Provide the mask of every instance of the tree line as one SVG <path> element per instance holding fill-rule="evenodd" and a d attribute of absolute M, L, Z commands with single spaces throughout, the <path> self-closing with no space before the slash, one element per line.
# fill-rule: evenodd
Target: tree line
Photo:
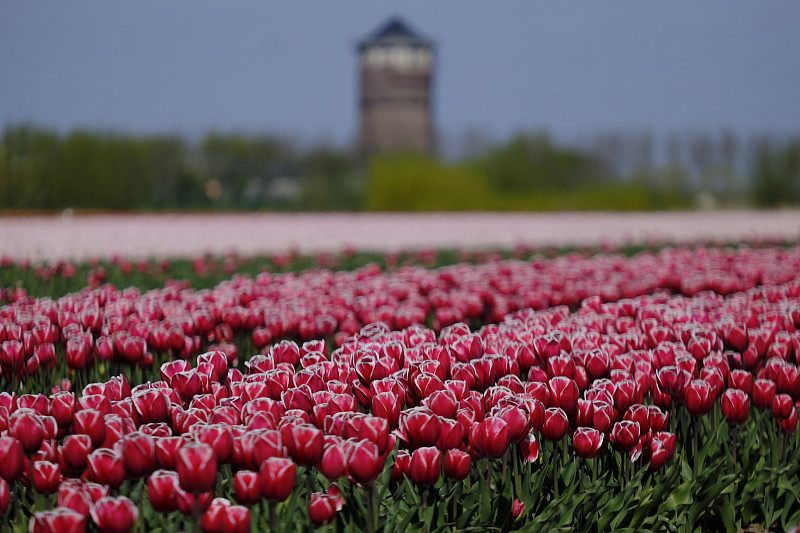
<path fill-rule="evenodd" d="M 166 210 L 218 209 L 243 210 L 455 210 L 664 209 L 703 207 L 770 207 L 800 204 L 800 137 L 776 139 L 761 137 L 744 141 L 734 135 L 674 137 L 659 148 L 648 135 L 599 134 L 585 142 L 567 146 L 540 132 L 522 132 L 503 142 L 473 144 L 473 148 L 452 161 L 411 154 L 382 154 L 366 157 L 350 149 L 321 145 L 306 147 L 280 136 L 210 132 L 195 142 L 178 135 L 136 135 L 100 131 L 78 130 L 66 133 L 25 124 L 6 126 L 0 141 L 0 210 L 59 210 L 63 209 Z"/>

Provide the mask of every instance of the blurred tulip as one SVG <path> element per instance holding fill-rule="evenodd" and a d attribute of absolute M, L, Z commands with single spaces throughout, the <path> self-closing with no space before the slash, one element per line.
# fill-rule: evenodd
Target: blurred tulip
<path fill-rule="evenodd" d="M 360 440 L 349 444 L 349 449 L 347 455 L 347 472 L 357 483 L 369 483 L 375 481 L 383 468 L 383 464 L 377 446 L 373 443 L 367 440 Z"/>
<path fill-rule="evenodd" d="M 130 499 L 124 496 L 117 497 L 106 497 L 102 498 L 95 503 L 91 510 L 91 515 L 93 520 L 100 530 L 105 533 L 126 533 L 132 530 L 138 519 L 138 509 Z"/>
<path fill-rule="evenodd" d="M 180 482 L 180 486 L 186 491 L 195 495 L 212 491 L 216 482 L 217 472 L 217 463 L 213 448 L 205 444 L 191 443 L 183 446 L 178 450 L 176 469 Z"/>
<path fill-rule="evenodd" d="M 286 500 L 293 490 L 296 473 L 296 465 L 291 459 L 272 457 L 261 464 L 259 475 L 261 483 L 261 490 L 263 497 L 273 502 L 280 502 Z"/>
<path fill-rule="evenodd" d="M 29 533 L 84 533 L 86 530 L 86 518 L 79 513 L 71 509 L 63 507 L 56 507 L 55 509 L 44 511 L 35 512 L 31 517 L 29 528 Z"/>
<path fill-rule="evenodd" d="M 247 470 L 240 470 L 234 475 L 233 482 L 234 493 L 237 501 L 241 504 L 251 506 L 256 504 L 262 499 L 261 482 L 258 472 Z"/>
<path fill-rule="evenodd" d="M 442 455 L 440 451 L 437 447 L 424 447 L 413 450 L 407 472 L 408 477 L 416 484 L 424 486 L 429 486 L 435 484 L 440 477 L 442 461 Z"/>
<path fill-rule="evenodd" d="M 123 466 L 128 476 L 135 479 L 147 476 L 156 468 L 156 464 L 155 443 L 153 437 L 140 431 L 128 434 L 122 440 L 122 444 L 121 451 Z"/>
<path fill-rule="evenodd" d="M 25 455 L 21 444 L 16 438 L 8 436 L 4 436 L 0 438 L 0 477 L 9 483 L 11 483 L 17 479 L 23 471 L 25 467 Z"/>
<path fill-rule="evenodd" d="M 33 466 L 33 485 L 38 493 L 51 494 L 56 492 L 61 482 L 61 472 L 58 464 L 47 461 L 34 461 Z"/>
<path fill-rule="evenodd" d="M 468 476 L 471 466 L 471 457 L 467 452 L 456 449 L 449 449 L 444 453 L 443 466 L 444 474 L 449 478 L 455 480 L 463 480 Z"/>
<path fill-rule="evenodd" d="M 176 494 L 180 489 L 180 482 L 176 472 L 169 470 L 155 470 L 148 478 L 147 485 L 148 499 L 152 507 L 157 511 L 163 513 L 168 513 L 177 510 L 177 503 Z"/>

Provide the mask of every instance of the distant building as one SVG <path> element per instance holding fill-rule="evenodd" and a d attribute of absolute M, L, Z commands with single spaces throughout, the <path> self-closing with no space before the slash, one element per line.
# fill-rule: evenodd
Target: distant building
<path fill-rule="evenodd" d="M 434 65 L 433 43 L 415 34 L 407 25 L 397 18 L 392 18 L 378 30 L 358 45 L 360 71 L 359 130 L 359 146 L 363 153 L 379 151 L 407 151 L 432 154 L 434 150 L 434 131 L 432 118 L 431 94 Z"/>

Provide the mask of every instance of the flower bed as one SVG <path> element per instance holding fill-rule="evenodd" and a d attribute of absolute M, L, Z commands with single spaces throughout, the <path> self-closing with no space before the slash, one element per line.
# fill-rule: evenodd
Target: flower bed
<path fill-rule="evenodd" d="M 797 359 L 800 349 L 800 248 L 698 248 L 667 249 L 628 257 L 612 254 L 498 261 L 430 269 L 409 266 L 388 274 L 371 265 L 353 272 L 315 271 L 235 277 L 208 290 L 174 282 L 148 292 L 102 286 L 52 300 L 7 290 L 8 304 L 0 310 L 0 360 L 6 392 L 0 393 L 0 508 L 7 527 L 44 531 L 202 530 L 207 531 L 303 531 L 313 526 L 362 530 L 542 530 L 568 526 L 580 531 L 729 529 L 753 522 L 786 528 L 800 521 L 796 403 L 800 398 Z"/>

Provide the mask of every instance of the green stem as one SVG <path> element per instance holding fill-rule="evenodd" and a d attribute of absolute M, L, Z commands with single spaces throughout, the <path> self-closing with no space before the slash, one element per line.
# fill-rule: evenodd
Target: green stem
<path fill-rule="evenodd" d="M 270 502 L 267 505 L 268 507 L 270 527 L 270 531 L 273 533 L 277 531 L 277 524 L 276 505 L 274 502 Z"/>
<path fill-rule="evenodd" d="M 194 496 L 192 511 L 193 527 L 193 533 L 200 533 L 200 520 L 201 514 L 200 499 L 199 501 L 200 494 L 194 494 Z"/>
<path fill-rule="evenodd" d="M 697 479 L 700 465 L 699 462 L 699 436 L 701 424 L 699 416 L 694 419 L 693 445 L 694 465 L 693 475 L 695 480 Z"/>
<path fill-rule="evenodd" d="M 553 465 L 552 471 L 553 475 L 554 496 L 557 500 L 559 496 L 558 477 L 558 460 L 559 450 L 558 443 L 554 441 L 553 446 L 553 457 L 552 461 Z"/>

